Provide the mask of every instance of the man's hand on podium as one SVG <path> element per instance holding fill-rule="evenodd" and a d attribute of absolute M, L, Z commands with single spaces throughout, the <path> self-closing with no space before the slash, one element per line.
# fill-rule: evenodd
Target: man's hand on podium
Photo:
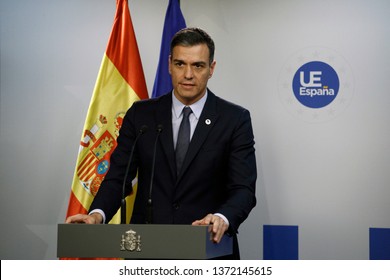
<path fill-rule="evenodd" d="M 213 242 L 218 243 L 220 242 L 225 232 L 228 228 L 228 226 L 223 219 L 219 216 L 211 214 L 209 214 L 201 220 L 197 220 L 192 223 L 192 225 L 210 225 L 209 230 L 211 234 L 211 238 Z"/>
<path fill-rule="evenodd" d="M 78 214 L 68 217 L 65 222 L 68 223 L 76 223 L 95 224 L 101 224 L 103 220 L 103 218 L 101 214 L 95 212 L 89 215 L 83 214 Z"/>

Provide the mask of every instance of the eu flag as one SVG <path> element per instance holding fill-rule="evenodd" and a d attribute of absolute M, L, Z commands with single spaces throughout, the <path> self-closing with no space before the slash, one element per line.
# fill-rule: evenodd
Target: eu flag
<path fill-rule="evenodd" d="M 168 8 L 167 8 L 163 31 L 159 61 L 155 80 L 152 93 L 152 98 L 160 96 L 166 94 L 172 90 L 172 83 L 170 75 L 168 69 L 168 61 L 170 49 L 170 43 L 172 38 L 176 32 L 186 27 L 185 20 L 181 11 L 180 6 L 178 0 L 169 0 Z"/>

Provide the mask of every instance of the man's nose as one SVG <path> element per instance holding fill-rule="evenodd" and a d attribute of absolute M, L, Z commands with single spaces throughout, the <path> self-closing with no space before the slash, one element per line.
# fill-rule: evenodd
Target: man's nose
<path fill-rule="evenodd" d="M 185 68 L 185 72 L 184 74 L 186 79 L 192 79 L 193 77 L 193 71 L 191 67 L 192 66 L 188 66 Z"/>

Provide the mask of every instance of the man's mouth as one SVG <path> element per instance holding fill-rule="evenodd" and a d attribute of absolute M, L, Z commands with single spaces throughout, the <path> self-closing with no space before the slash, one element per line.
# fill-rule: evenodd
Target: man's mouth
<path fill-rule="evenodd" d="M 194 84 L 190 83 L 181 83 L 181 86 L 185 88 L 191 88 L 195 86 Z"/>

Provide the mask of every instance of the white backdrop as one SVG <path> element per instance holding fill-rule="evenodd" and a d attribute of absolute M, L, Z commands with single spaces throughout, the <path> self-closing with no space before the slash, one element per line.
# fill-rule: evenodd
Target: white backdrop
<path fill-rule="evenodd" d="M 241 255 L 245 259 L 262 259 L 262 225 L 297 225 L 299 229 L 299 259 L 369 259 L 369 227 L 390 227 L 390 141 L 389 137 L 390 71 L 390 2 L 386 0 L 313 0 L 275 1 L 257 0 L 181 0 L 181 7 L 188 26 L 200 26 L 209 32 L 215 40 L 217 67 L 209 86 L 216 94 L 246 107 L 251 111 L 255 134 L 259 177 L 257 187 L 258 204 L 240 230 Z M 93 88 L 112 26 L 116 0 L 73 0 L 63 1 L 41 0 L 21 0 L 0 2 L 1 91 L 0 96 L 0 221 L 1 225 L 0 259 L 56 259 L 56 226 L 64 221 L 81 133 Z M 148 86 L 151 93 L 156 70 L 167 0 L 128 0 Z M 318 59 L 333 65 L 340 79 L 340 92 L 335 101 L 325 108 L 311 109 L 300 104 L 293 95 L 290 85 L 294 74 L 303 63 Z"/>

